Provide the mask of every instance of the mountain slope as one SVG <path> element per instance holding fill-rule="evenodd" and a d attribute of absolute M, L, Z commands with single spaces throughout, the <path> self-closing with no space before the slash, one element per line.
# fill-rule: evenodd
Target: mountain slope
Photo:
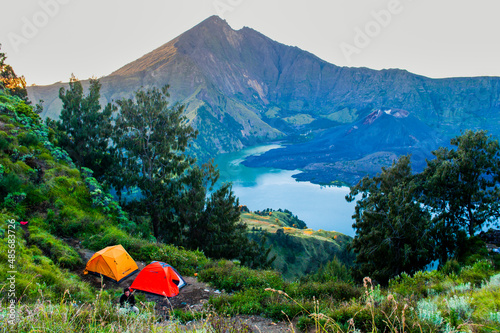
<path fill-rule="evenodd" d="M 448 138 L 467 128 L 483 128 L 500 134 L 500 79 L 492 77 L 432 79 L 395 69 L 377 71 L 364 68 L 339 67 L 324 61 L 308 52 L 276 42 L 252 29 L 246 27 L 236 31 L 220 18 L 213 16 L 164 45 L 101 79 L 102 87 L 102 103 L 129 96 L 140 87 L 171 85 L 172 100 L 187 104 L 186 113 L 194 127 L 201 131 L 194 148 L 202 160 L 218 153 L 237 150 L 246 146 L 279 139 L 295 140 L 305 133 L 311 136 L 319 130 L 333 129 L 343 124 L 351 124 L 367 116 L 376 110 L 399 109 L 405 110 L 438 133 Z M 63 83 L 49 86 L 35 86 L 28 89 L 32 101 L 45 100 L 46 109 L 43 115 L 57 118 L 60 107 L 56 92 Z"/>
<path fill-rule="evenodd" d="M 289 216 L 291 212 L 271 211 L 265 214 L 252 213 L 250 212 L 242 213 L 241 218 L 247 225 L 250 233 L 250 237 L 258 242 L 263 235 L 266 239 L 266 245 L 271 247 L 270 257 L 277 256 L 272 264 L 272 268 L 280 272 L 285 279 L 292 280 L 314 272 L 331 260 L 335 257 L 339 259 L 345 264 L 349 265 L 352 261 L 347 246 L 352 239 L 350 237 L 335 231 L 314 230 L 304 227 L 293 227 L 284 221 L 284 217 Z"/>
<path fill-rule="evenodd" d="M 431 128 L 405 110 L 391 110 L 377 110 L 353 124 L 344 125 L 323 131 L 310 141 L 272 150 L 258 156 L 252 156 L 246 159 L 242 164 L 252 167 L 271 167 L 294 170 L 298 169 L 305 170 L 301 174 L 294 176 L 299 179 L 306 179 L 320 183 L 329 184 L 332 179 L 342 179 L 345 183 L 354 184 L 366 174 L 377 173 L 381 167 L 391 163 L 396 158 L 402 155 L 411 154 L 415 170 L 422 170 L 425 166 L 425 160 L 433 157 L 430 152 L 442 146 L 446 146 L 447 142 Z"/>

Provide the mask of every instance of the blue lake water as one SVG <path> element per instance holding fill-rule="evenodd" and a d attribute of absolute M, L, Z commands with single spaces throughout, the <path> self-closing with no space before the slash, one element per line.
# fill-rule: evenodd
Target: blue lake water
<path fill-rule="evenodd" d="M 308 227 L 316 230 L 320 229 L 340 232 L 354 237 L 352 226 L 353 221 L 351 217 L 354 212 L 355 203 L 346 203 L 345 196 L 350 192 L 348 187 L 321 186 L 307 182 L 298 182 L 291 176 L 300 172 L 295 171 L 267 168 L 248 168 L 241 164 L 245 157 L 260 154 L 271 149 L 279 148 L 279 145 L 265 145 L 246 149 L 238 152 L 220 155 L 215 160 L 220 172 L 222 182 L 233 182 L 233 192 L 239 199 L 241 205 L 246 205 L 251 211 L 262 210 L 267 208 L 278 209 L 287 209 L 304 221 Z"/>

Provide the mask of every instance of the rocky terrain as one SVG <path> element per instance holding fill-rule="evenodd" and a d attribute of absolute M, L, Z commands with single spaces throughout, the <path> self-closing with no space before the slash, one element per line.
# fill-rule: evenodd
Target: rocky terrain
<path fill-rule="evenodd" d="M 291 168 L 291 164 L 300 164 L 302 168 L 310 171 L 301 177 L 311 180 L 316 174 L 323 183 L 346 178 L 349 183 L 368 171 L 364 166 L 383 155 L 374 169 L 389 165 L 397 154 L 415 153 L 417 147 L 416 162 L 421 164 L 433 148 L 465 129 L 486 129 L 495 134 L 500 134 L 500 79 L 495 77 L 433 79 L 396 69 L 380 70 L 340 67 L 324 61 L 312 54 L 297 48 L 278 43 L 250 28 L 234 30 L 221 18 L 213 16 L 148 54 L 102 78 L 101 100 L 102 104 L 130 96 L 140 87 L 161 86 L 169 84 L 172 101 L 186 104 L 186 114 L 192 125 L 201 132 L 192 149 L 202 161 L 219 153 L 238 150 L 247 146 L 280 139 L 293 144 L 311 140 L 308 148 L 313 157 L 332 149 L 329 159 L 315 158 L 304 166 L 302 153 L 287 154 L 286 159 L 276 163 L 281 167 Z M 377 129 L 363 134 L 361 129 L 355 132 L 367 140 L 379 143 L 362 152 L 352 139 L 355 135 L 347 136 L 339 142 L 338 134 L 346 132 L 346 127 L 354 128 L 377 111 L 399 110 L 416 124 L 409 127 L 402 121 L 377 121 Z M 64 82 L 48 86 L 33 86 L 28 89 L 30 99 L 35 102 L 42 98 L 45 102 L 44 117 L 57 118 L 61 107 L 57 92 Z M 379 136 L 384 132 L 401 143 L 398 150 Z M 335 149 L 320 144 L 322 140 L 338 142 Z M 358 156 L 343 156 L 344 150 L 350 150 Z M 421 129 L 427 135 L 424 140 L 417 139 Z M 289 151 L 299 152 L 303 146 Z"/>

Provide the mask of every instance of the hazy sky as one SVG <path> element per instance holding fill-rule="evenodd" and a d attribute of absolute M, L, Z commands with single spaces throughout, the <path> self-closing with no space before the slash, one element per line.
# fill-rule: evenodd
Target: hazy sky
<path fill-rule="evenodd" d="M 281 43 L 300 47 L 336 65 L 379 69 L 386 68 L 400 68 L 431 77 L 472 76 L 500 76 L 500 0 L 308 0 L 165 0 L 0 0 L 2 13 L 0 21 L 0 43 L 16 73 L 26 77 L 28 84 L 48 84 L 59 81 L 67 81 L 72 72 L 80 79 L 104 76 L 160 46 L 212 15 L 220 15 L 235 29 L 248 26 Z"/>

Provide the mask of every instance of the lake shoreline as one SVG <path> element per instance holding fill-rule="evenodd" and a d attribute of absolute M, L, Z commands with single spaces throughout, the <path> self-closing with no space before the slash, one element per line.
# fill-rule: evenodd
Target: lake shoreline
<path fill-rule="evenodd" d="M 252 211 L 263 210 L 267 208 L 276 209 L 288 209 L 300 218 L 305 221 L 309 228 L 317 230 L 321 229 L 340 232 L 349 236 L 354 236 L 352 216 L 355 204 L 346 202 L 345 197 L 350 191 L 349 187 L 330 184 L 315 184 L 309 181 L 300 181 L 295 178 L 302 170 L 288 170 L 264 167 L 254 168 L 246 166 L 242 163 L 248 156 L 262 154 L 269 150 L 278 148 L 283 146 L 276 144 L 271 144 L 251 147 L 237 152 L 219 155 L 215 160 L 220 172 L 220 182 L 232 182 L 235 195 L 239 198 L 240 204 L 246 206 Z"/>

